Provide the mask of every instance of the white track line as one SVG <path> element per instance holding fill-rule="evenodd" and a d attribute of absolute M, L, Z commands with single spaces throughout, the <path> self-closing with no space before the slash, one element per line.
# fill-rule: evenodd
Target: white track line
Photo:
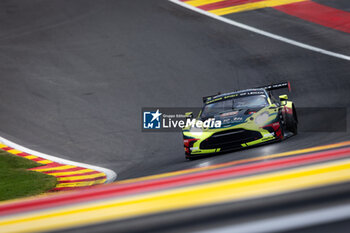
<path fill-rule="evenodd" d="M 224 227 L 220 227 L 210 230 L 205 230 L 196 232 L 199 233 L 213 233 L 211 232 L 220 233 L 267 233 L 294 230 L 318 225 L 331 223 L 348 219 L 350 218 L 350 204 L 334 206 L 327 208 L 306 211 L 301 213 L 296 213 L 283 216 L 278 216 L 273 218 L 258 220 L 251 222 L 234 225 Z"/>
<path fill-rule="evenodd" d="M 316 47 L 306 44 L 290 39 L 274 34 L 255 28 L 235 21 L 229 19 L 221 16 L 216 15 L 207 11 L 203 10 L 187 4 L 178 0 L 169 0 L 169 1 L 191 10 L 207 16 L 218 20 L 226 23 L 240 28 L 246 30 L 280 41 L 299 47 L 316 52 L 330 56 L 350 61 L 350 56 L 345 55 L 333 52 Z"/>
<path fill-rule="evenodd" d="M 54 162 L 70 165 L 82 167 L 98 171 L 104 173 L 105 173 L 107 178 L 105 183 L 110 183 L 114 181 L 117 177 L 117 174 L 113 171 L 112 170 L 96 166 L 83 163 L 76 162 L 64 159 L 49 155 L 29 149 L 25 147 L 21 146 L 2 137 L 0 137 L 0 143 L 2 143 L 17 150 L 25 152 Z"/>

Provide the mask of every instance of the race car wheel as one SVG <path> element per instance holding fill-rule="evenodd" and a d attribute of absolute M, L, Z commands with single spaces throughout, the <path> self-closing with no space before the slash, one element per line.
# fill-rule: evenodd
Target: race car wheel
<path fill-rule="evenodd" d="M 286 114 L 286 126 L 287 130 L 291 132 L 295 135 L 296 135 L 298 131 L 297 128 L 297 118 L 296 111 L 294 105 L 293 106 L 293 114 Z"/>

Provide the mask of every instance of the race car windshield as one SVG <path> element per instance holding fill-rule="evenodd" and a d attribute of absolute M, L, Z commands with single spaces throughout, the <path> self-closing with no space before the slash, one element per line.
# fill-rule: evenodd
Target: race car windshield
<path fill-rule="evenodd" d="M 255 109 L 264 107 L 268 105 L 268 103 L 267 99 L 265 95 L 252 95 L 250 96 L 238 97 L 220 101 L 205 105 L 202 111 L 201 116 L 202 119 L 205 119 L 213 117 L 219 114 L 228 112 L 233 111 L 247 109 Z"/>

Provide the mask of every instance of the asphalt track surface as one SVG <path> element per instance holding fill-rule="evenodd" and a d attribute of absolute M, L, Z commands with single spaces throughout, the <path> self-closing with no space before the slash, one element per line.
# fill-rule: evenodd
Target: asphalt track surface
<path fill-rule="evenodd" d="M 350 107 L 350 66 L 348 61 L 320 54 L 267 38 L 223 23 L 162 0 L 134 1 L 123 0 L 113 1 L 27 1 L 0 1 L 0 71 L 0 129 L 1 135 L 29 148 L 64 158 L 109 168 L 118 173 L 118 179 L 124 179 L 260 156 L 314 146 L 350 140 L 349 127 L 344 126 L 344 132 L 303 132 L 283 142 L 191 161 L 185 161 L 182 144 L 182 135 L 175 133 L 142 133 L 140 127 L 141 107 L 186 107 L 201 106 L 201 97 L 215 93 L 258 86 L 287 80 L 291 81 L 293 92 L 289 95 L 298 107 Z M 229 15 L 228 18 L 292 39 L 338 53 L 350 55 L 350 37 L 346 33 L 307 22 L 266 7 L 258 10 Z M 350 5 L 346 0 L 328 1 L 318 2 L 350 12 Z M 325 124 L 326 119 L 315 124 Z"/>

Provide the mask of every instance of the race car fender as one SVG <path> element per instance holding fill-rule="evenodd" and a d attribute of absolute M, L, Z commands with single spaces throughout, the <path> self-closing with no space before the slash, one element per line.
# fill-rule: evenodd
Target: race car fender
<path fill-rule="evenodd" d="M 293 102 L 291 101 L 284 101 L 285 103 L 282 110 L 282 113 L 291 115 L 292 116 L 293 116 L 296 121 L 297 122 L 298 122 L 295 106 Z"/>

